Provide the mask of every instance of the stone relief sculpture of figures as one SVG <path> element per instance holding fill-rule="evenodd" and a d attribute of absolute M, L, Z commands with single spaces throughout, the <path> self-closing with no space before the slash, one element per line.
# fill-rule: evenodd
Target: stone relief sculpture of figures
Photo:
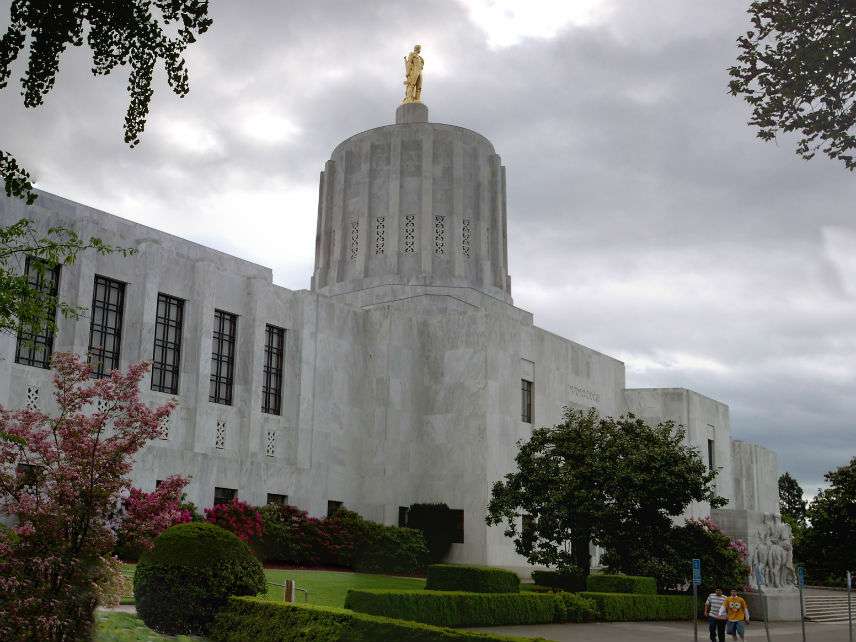
<path fill-rule="evenodd" d="M 420 102 L 421 98 L 422 80 L 422 71 L 424 64 L 424 59 L 420 56 L 421 46 L 417 44 L 414 47 L 413 51 L 405 57 L 405 96 L 402 103 L 413 103 Z"/>
<path fill-rule="evenodd" d="M 754 534 L 754 545 L 748 561 L 752 568 L 760 567 L 763 571 L 767 588 L 782 589 L 793 588 L 796 576 L 793 561 L 792 535 L 790 527 L 776 515 L 768 514 L 763 517 L 763 521 Z M 757 588 L 754 572 L 751 581 L 752 586 Z"/>

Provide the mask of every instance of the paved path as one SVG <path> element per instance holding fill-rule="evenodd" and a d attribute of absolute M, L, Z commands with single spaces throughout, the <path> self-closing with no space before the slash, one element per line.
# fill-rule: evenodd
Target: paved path
<path fill-rule="evenodd" d="M 558 642 L 693 642 L 693 630 L 690 622 L 652 622 L 632 623 L 616 623 L 566 624 L 498 627 L 472 629 L 517 636 L 541 637 Z M 848 627 L 846 623 L 806 623 L 806 642 L 848 642 Z M 770 642 L 802 642 L 800 623 L 770 623 Z M 746 641 L 767 642 L 763 622 L 754 622 L 747 628 Z M 709 641 L 706 623 L 699 621 L 699 642 Z M 728 642 L 732 640 L 731 636 L 725 636 Z"/>

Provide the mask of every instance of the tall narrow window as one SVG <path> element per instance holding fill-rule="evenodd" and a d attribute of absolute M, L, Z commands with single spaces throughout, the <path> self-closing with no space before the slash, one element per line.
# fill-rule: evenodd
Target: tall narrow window
<path fill-rule="evenodd" d="M 93 298 L 92 302 L 88 353 L 90 365 L 96 378 L 101 378 L 109 375 L 111 371 L 119 368 L 120 347 L 125 293 L 125 284 L 96 274 L 94 284 Z"/>
<path fill-rule="evenodd" d="M 532 392 L 533 382 L 523 379 L 521 381 L 521 390 L 522 394 L 521 397 L 522 407 L 521 420 L 526 423 L 532 423 Z"/>
<path fill-rule="evenodd" d="M 275 415 L 281 415 L 282 397 L 283 363 L 285 335 L 285 329 L 266 324 L 262 396 L 262 412 Z"/>
<path fill-rule="evenodd" d="M 44 300 L 48 317 L 38 331 L 33 332 L 31 328 L 21 328 L 18 333 L 15 359 L 16 363 L 49 369 L 52 355 L 54 336 L 53 324 L 56 316 L 56 299 L 59 287 L 60 266 L 49 267 L 46 263 L 35 257 L 27 256 L 25 266 L 25 275 L 28 283 Z"/>
<path fill-rule="evenodd" d="M 713 470 L 715 465 L 715 441 L 712 439 L 708 439 L 708 458 L 709 470 Z"/>
<path fill-rule="evenodd" d="M 210 402 L 228 405 L 232 405 L 234 361 L 236 334 L 237 315 L 215 309 L 212 343 L 212 355 L 209 396 Z"/>
<path fill-rule="evenodd" d="M 159 292 L 157 303 L 152 370 L 152 390 L 172 394 L 178 394 L 180 362 L 180 356 L 184 301 Z"/>
<path fill-rule="evenodd" d="M 398 509 L 398 526 L 403 528 L 407 526 L 407 522 L 409 507 L 400 506 Z"/>

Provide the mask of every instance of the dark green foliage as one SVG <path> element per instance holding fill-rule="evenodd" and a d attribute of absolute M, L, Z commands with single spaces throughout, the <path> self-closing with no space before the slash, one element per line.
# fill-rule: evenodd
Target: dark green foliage
<path fill-rule="evenodd" d="M 266 591 L 265 576 L 261 565 L 247 545 L 230 532 L 207 522 L 191 522 L 170 527 L 155 540 L 153 549 L 144 554 L 136 568 L 134 579 L 134 592 L 137 612 L 146 625 L 159 632 L 170 634 L 206 634 L 217 611 L 224 606 L 231 595 L 254 595 Z"/>
<path fill-rule="evenodd" d="M 407 521 L 407 527 L 422 531 L 428 547 L 430 563 L 438 563 L 445 559 L 454 541 L 457 528 L 454 514 L 445 503 L 432 504 L 424 503 L 422 504 L 414 504 L 409 507 Z"/>
<path fill-rule="evenodd" d="M 657 594 L 657 586 L 655 578 L 642 576 L 618 575 L 597 574 L 595 575 L 589 575 L 587 579 L 587 591 L 605 593 L 646 594 Z"/>
<path fill-rule="evenodd" d="M 579 572 L 557 571 L 533 571 L 531 575 L 534 583 L 539 586 L 571 592 L 577 592 L 586 590 L 586 577 Z"/>
<path fill-rule="evenodd" d="M 844 587 L 845 570 L 856 571 L 856 476 L 856 457 L 847 464 L 827 473 L 825 477 L 830 486 L 819 491 L 807 509 L 809 527 L 798 542 L 795 555 L 806 567 L 807 581 L 811 583 Z"/>
<path fill-rule="evenodd" d="M 740 541 L 733 542 L 709 519 L 698 520 L 690 519 L 684 525 L 677 527 L 673 526 L 662 534 L 659 539 L 652 540 L 641 547 L 632 556 L 627 555 L 621 560 L 607 551 L 602 560 L 614 572 L 655 577 L 659 592 L 690 592 L 691 568 L 693 558 L 701 559 L 703 583 L 699 589 L 701 594 L 708 594 L 716 588 L 740 588 L 745 584 L 750 570 L 745 562 L 746 548 Z"/>
<path fill-rule="evenodd" d="M 693 601 L 691 596 L 675 595 L 651 595 L 585 592 L 578 595 L 595 602 L 598 610 L 598 620 L 610 622 L 619 621 L 690 620 L 694 615 Z"/>
<path fill-rule="evenodd" d="M 291 605 L 272 602 L 256 598 L 233 597 L 217 617 L 209 638 L 213 642 L 317 642 L 377 642 L 381 641 L 434 642 L 548 642 L 542 638 L 523 638 L 442 628 L 418 623 L 373 616 L 335 608 L 306 605 Z"/>
<path fill-rule="evenodd" d="M 365 520 L 366 527 L 362 532 L 362 538 L 356 542 L 353 560 L 353 569 L 362 572 L 406 575 L 420 573 L 425 569 L 429 554 L 422 532 L 414 529 L 383 525 Z"/>
<path fill-rule="evenodd" d="M 490 626 L 562 622 L 565 618 L 565 609 L 563 600 L 554 594 L 520 593 L 505 594 L 434 591 L 352 590 L 348 592 L 345 607 L 359 612 L 414 621 L 441 626 L 463 627 L 472 626 Z"/>
<path fill-rule="evenodd" d="M 576 593 L 566 592 L 560 592 L 556 594 L 563 602 L 565 610 L 562 622 L 588 622 L 595 621 L 598 617 L 598 608 L 595 601 Z"/>
<path fill-rule="evenodd" d="M 530 562 L 589 575 L 591 563 L 589 548 L 591 542 L 612 550 L 620 557 L 631 557 L 669 531 L 673 517 L 682 514 L 690 501 L 708 501 L 715 508 L 726 502 L 714 492 L 715 471 L 709 471 L 696 449 L 685 444 L 685 430 L 669 422 L 651 426 L 630 414 L 619 418 L 601 418 L 594 409 L 584 412 L 566 409 L 563 424 L 533 430 L 529 440 L 519 444 L 515 470 L 493 486 L 486 520 L 489 525 L 504 524 L 506 536 L 513 538 L 516 550 Z"/>
<path fill-rule="evenodd" d="M 787 471 L 780 476 L 778 482 L 780 510 L 783 519 L 791 523 L 799 525 L 803 527 L 806 525 L 806 503 L 803 497 L 803 490 L 796 479 L 794 479 Z"/>
<path fill-rule="evenodd" d="M 436 564 L 428 567 L 426 589 L 441 591 L 462 591 L 478 593 L 514 593 L 519 592 L 520 580 L 516 574 L 506 570 L 488 567 L 442 564 Z"/>
<path fill-rule="evenodd" d="M 830 158 L 841 160 L 850 171 L 856 170 L 856 32 L 856 4 L 851 0 L 756 0 L 749 5 L 751 29 L 737 39 L 739 53 L 736 65 L 730 68 L 729 90 L 733 95 L 742 97 L 753 108 L 749 124 L 758 129 L 757 137 L 765 141 L 774 141 L 779 132 L 798 132 L 801 136 L 795 152 L 804 159 L 810 159 L 820 150 Z"/>

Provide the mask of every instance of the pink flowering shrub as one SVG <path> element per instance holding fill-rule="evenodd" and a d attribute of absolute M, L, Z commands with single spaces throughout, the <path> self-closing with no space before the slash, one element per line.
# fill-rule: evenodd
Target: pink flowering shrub
<path fill-rule="evenodd" d="M 76 355 L 57 353 L 52 362 L 57 414 L 51 417 L 37 410 L 0 408 L 0 514 L 16 519 L 15 538 L 0 528 L 0 640 L 55 642 L 91 639 L 95 608 L 99 595 L 97 587 L 106 580 L 104 563 L 116 541 L 112 522 L 119 497 L 131 487 L 129 477 L 135 454 L 158 434 L 159 421 L 174 409 L 172 401 L 153 409 L 140 401 L 139 384 L 149 368 L 147 364 L 132 364 L 126 373 L 115 371 L 107 378 L 92 379 L 90 367 Z"/>
<path fill-rule="evenodd" d="M 162 532 L 174 524 L 185 523 L 192 521 L 192 513 L 181 505 L 182 492 L 189 480 L 183 476 L 175 475 L 164 479 L 153 492 L 147 492 L 135 487 L 131 488 L 128 497 L 122 501 L 122 514 L 117 534 L 117 553 L 124 559 L 136 559 L 144 551 L 150 549 L 155 538 Z"/>
<path fill-rule="evenodd" d="M 241 540 L 249 543 L 257 540 L 264 534 L 264 526 L 261 514 L 253 507 L 236 498 L 225 504 L 217 504 L 210 508 L 203 509 L 208 522 L 219 526 L 234 533 Z"/>

